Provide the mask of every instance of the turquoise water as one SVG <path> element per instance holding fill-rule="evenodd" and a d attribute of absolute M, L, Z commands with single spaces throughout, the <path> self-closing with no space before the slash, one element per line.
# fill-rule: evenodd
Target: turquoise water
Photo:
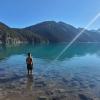
<path fill-rule="evenodd" d="M 27 82 L 27 73 L 25 60 L 27 56 L 27 53 L 30 52 L 32 53 L 33 61 L 34 65 L 33 76 L 34 77 L 33 81 L 31 85 L 33 85 L 33 88 L 38 89 L 40 89 L 41 91 L 49 91 L 58 89 L 63 89 L 66 91 L 65 94 L 72 95 L 73 95 L 80 98 L 79 100 L 91 100 L 89 99 L 84 99 L 84 97 L 80 96 L 80 93 L 86 97 L 87 98 L 96 98 L 92 100 L 100 100 L 100 44 L 98 43 L 81 43 L 77 44 L 77 43 L 72 45 L 59 59 L 55 61 L 55 59 L 64 48 L 67 44 L 62 43 L 60 44 L 38 45 L 22 45 L 14 47 L 2 47 L 1 45 L 0 52 L 0 88 L 3 90 L 7 90 L 9 86 L 12 87 L 13 85 L 13 88 L 11 89 L 16 89 L 14 86 L 18 87 L 22 88 Z M 41 88 L 37 85 L 43 85 L 41 90 Z M 43 81 L 43 82 L 39 84 L 39 81 Z M 54 95 L 56 92 L 54 90 Z M 43 89 L 43 88 L 47 88 L 44 90 Z M 45 84 L 45 85 L 42 84 L 46 83 Z M 62 93 L 59 94 L 62 95 Z"/>

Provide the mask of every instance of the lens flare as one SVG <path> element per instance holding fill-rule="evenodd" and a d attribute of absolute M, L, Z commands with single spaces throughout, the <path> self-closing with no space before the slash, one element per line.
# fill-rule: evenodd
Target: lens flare
<path fill-rule="evenodd" d="M 56 60 L 60 58 L 64 53 L 64 52 L 68 50 L 68 49 L 80 36 L 81 35 L 83 34 L 85 30 L 89 28 L 91 25 L 95 23 L 100 16 L 100 13 L 98 13 L 86 26 L 82 31 L 77 34 L 69 44 L 65 47 L 55 59 Z"/>
<path fill-rule="evenodd" d="M 100 13 L 98 13 L 90 22 L 82 31 L 77 34 L 77 36 L 75 36 L 71 42 L 64 48 L 56 58 L 52 61 L 50 63 L 52 66 L 50 67 L 54 67 L 53 64 L 54 66 L 54 60 L 55 62 L 58 58 L 59 60 L 59 56 L 60 58 L 66 50 L 67 51 L 70 46 L 76 41 L 81 34 L 83 34 L 84 31 L 88 28 L 94 23 L 95 23 L 96 20 L 100 17 Z M 45 72 L 49 67 L 48 65 L 43 72 L 42 70 L 41 76 L 43 76 Z"/>

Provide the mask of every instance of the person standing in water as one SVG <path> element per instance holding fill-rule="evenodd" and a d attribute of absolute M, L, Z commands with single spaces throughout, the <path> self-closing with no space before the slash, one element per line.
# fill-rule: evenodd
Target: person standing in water
<path fill-rule="evenodd" d="M 31 54 L 32 53 L 28 53 L 28 58 L 27 56 L 26 61 L 27 67 L 28 75 L 31 74 L 32 74 L 33 66 L 33 62 Z"/>

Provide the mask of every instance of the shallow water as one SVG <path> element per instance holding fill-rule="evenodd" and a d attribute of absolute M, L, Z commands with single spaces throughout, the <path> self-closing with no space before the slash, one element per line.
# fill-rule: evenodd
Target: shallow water
<path fill-rule="evenodd" d="M 0 100 L 43 100 L 93 100 L 100 100 L 100 44 L 98 43 L 81 43 L 79 44 L 75 44 L 70 47 L 58 60 L 54 60 L 61 51 L 66 45 L 67 44 L 59 44 L 39 45 L 23 45 L 14 47 L 10 47 L 4 48 L 6 47 L 1 47 L 0 52 Z M 27 52 L 31 52 L 33 56 L 34 67 L 33 74 L 33 75 L 28 76 L 27 74 L 26 65 L 25 61 Z"/>

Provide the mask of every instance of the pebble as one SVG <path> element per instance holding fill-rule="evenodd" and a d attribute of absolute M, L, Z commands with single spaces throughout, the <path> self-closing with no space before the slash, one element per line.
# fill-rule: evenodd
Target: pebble
<path fill-rule="evenodd" d="M 40 100 L 49 100 L 48 97 L 44 96 L 41 96 L 37 99 Z"/>

